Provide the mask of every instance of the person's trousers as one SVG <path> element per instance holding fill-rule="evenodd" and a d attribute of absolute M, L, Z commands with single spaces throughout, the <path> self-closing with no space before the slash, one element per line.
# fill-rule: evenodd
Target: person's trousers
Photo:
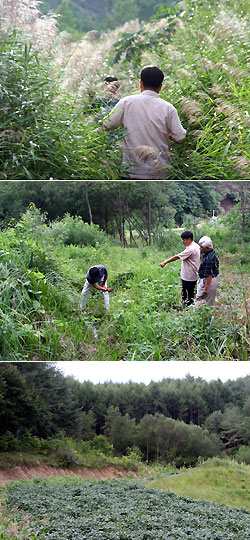
<path fill-rule="evenodd" d="M 182 279 L 182 299 L 183 303 L 187 306 L 191 305 L 194 301 L 194 291 L 197 280 L 193 281 L 187 281 Z"/>
<path fill-rule="evenodd" d="M 86 306 L 88 299 L 89 294 L 91 290 L 96 290 L 86 279 L 85 283 L 84 287 L 83 287 L 79 304 L 81 309 L 82 309 Z M 109 300 L 109 295 L 108 291 L 102 291 L 104 302 L 105 309 L 109 309 L 110 305 Z M 103 285 L 103 280 L 102 280 L 97 283 L 101 286 Z M 107 281 L 105 285 L 107 288 Z"/>
<path fill-rule="evenodd" d="M 215 301 L 216 292 L 218 283 L 218 276 L 214 277 L 213 277 L 210 285 L 209 290 L 207 295 L 204 295 L 204 290 L 205 286 L 206 278 L 199 278 L 197 284 L 197 292 L 195 300 L 195 304 L 200 305 L 201 303 L 205 303 L 209 306 L 213 306 Z"/>

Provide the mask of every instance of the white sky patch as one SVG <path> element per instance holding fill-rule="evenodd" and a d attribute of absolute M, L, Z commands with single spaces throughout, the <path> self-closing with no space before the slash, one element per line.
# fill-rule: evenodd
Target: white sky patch
<path fill-rule="evenodd" d="M 233 380 L 250 375 L 250 362 L 232 362 L 228 361 L 212 362 L 190 362 L 186 361 L 172 362 L 124 362 L 120 361 L 116 362 L 103 361 L 87 362 L 78 362 L 56 362 L 57 368 L 66 376 L 72 376 L 81 382 L 90 381 L 95 384 L 107 382 L 112 382 L 125 383 L 131 381 L 139 383 L 149 384 L 152 381 L 160 381 L 165 378 L 180 379 L 184 379 L 188 374 L 196 378 L 200 377 L 207 381 L 220 379 L 223 383 L 229 379 Z"/>

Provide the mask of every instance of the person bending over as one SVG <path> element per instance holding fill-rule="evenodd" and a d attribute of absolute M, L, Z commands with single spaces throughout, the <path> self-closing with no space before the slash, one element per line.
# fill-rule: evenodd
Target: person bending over
<path fill-rule="evenodd" d="M 90 268 L 87 273 L 85 283 L 82 291 L 79 305 L 83 313 L 85 311 L 85 307 L 88 300 L 89 292 L 95 288 L 96 289 L 102 291 L 104 300 L 105 309 L 109 309 L 110 305 L 109 300 L 109 293 L 113 290 L 107 287 L 107 281 L 108 273 L 106 267 L 102 265 L 98 265 Z"/>

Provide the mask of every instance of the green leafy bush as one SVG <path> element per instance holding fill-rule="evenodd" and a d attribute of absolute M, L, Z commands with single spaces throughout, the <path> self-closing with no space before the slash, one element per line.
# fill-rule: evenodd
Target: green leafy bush
<path fill-rule="evenodd" d="M 65 245 L 88 246 L 94 246 L 101 244 L 105 244 L 107 241 L 107 237 L 104 232 L 101 231 L 97 225 L 93 224 L 89 225 L 88 223 L 83 222 L 82 218 L 79 216 L 74 217 L 67 213 L 64 218 L 59 221 L 54 221 L 51 225 L 51 234 L 52 238 L 60 238 Z"/>
<path fill-rule="evenodd" d="M 239 449 L 234 455 L 234 459 L 240 463 L 245 463 L 246 465 L 250 465 L 250 446 L 242 445 Z"/>
<path fill-rule="evenodd" d="M 14 435 L 10 432 L 8 431 L 0 437 L 0 451 L 7 452 L 8 450 L 12 451 L 13 450 L 17 450 L 19 445 L 19 443 L 18 439 L 14 437 Z"/>
<path fill-rule="evenodd" d="M 108 456 L 113 456 L 114 454 L 114 450 L 113 445 L 109 443 L 106 437 L 102 435 L 97 435 L 99 436 L 95 436 L 91 442 L 91 450 L 94 451 L 100 452 L 105 455 Z"/>

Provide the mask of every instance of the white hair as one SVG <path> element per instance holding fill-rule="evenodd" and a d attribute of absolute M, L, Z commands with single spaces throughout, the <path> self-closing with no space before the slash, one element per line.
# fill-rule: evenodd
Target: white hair
<path fill-rule="evenodd" d="M 206 236 L 204 236 L 199 240 L 198 244 L 202 246 L 200 247 L 209 248 L 213 248 L 213 243 L 210 237 Z"/>

